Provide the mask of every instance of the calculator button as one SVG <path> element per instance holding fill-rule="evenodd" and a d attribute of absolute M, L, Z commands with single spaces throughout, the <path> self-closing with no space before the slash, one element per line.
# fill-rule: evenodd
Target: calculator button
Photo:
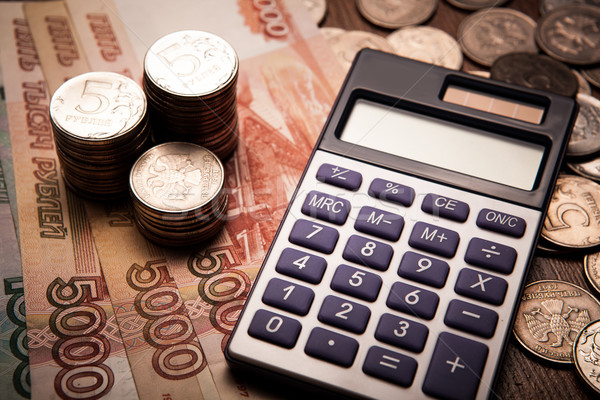
<path fill-rule="evenodd" d="M 389 308 L 411 314 L 424 319 L 431 320 L 435 314 L 439 301 L 439 297 L 433 292 L 401 282 L 395 282 L 392 287 L 386 303 Z"/>
<path fill-rule="evenodd" d="M 341 225 L 345 223 L 351 208 L 349 201 L 345 199 L 320 192 L 316 191 L 310 191 L 307 196 L 301 209 L 303 214 L 322 220 L 336 224 Z"/>
<path fill-rule="evenodd" d="M 284 248 L 276 265 L 276 272 L 311 283 L 320 283 L 327 265 L 326 260 L 322 257 L 294 249 L 290 248 Z"/>
<path fill-rule="evenodd" d="M 470 210 L 469 205 L 465 202 L 430 193 L 425 196 L 421 207 L 424 212 L 437 216 L 460 222 L 466 221 Z"/>
<path fill-rule="evenodd" d="M 399 238 L 404 225 L 404 221 L 403 217 L 397 214 L 366 206 L 363 206 L 360 211 L 358 217 L 355 222 L 354 228 L 358 231 L 369 234 L 374 236 L 393 241 L 397 241 Z"/>
<path fill-rule="evenodd" d="M 362 182 L 362 175 L 358 172 L 330 164 L 324 163 L 319 168 L 316 175 L 317 180 L 326 183 L 343 188 L 354 191 L 358 190 Z"/>
<path fill-rule="evenodd" d="M 492 270 L 506 274 L 510 274 L 513 270 L 515 263 L 517 254 L 515 249 L 498 243 L 478 238 L 473 238 L 469 243 L 464 259 L 469 264 Z"/>
<path fill-rule="evenodd" d="M 311 331 L 305 347 L 305 353 L 313 357 L 345 367 L 351 367 L 357 352 L 359 344 L 355 339 L 318 327 Z"/>
<path fill-rule="evenodd" d="M 338 231 L 334 228 L 303 219 L 299 219 L 295 223 L 290 234 L 289 239 L 292 243 L 314 250 L 328 254 L 332 253 L 339 237 Z"/>
<path fill-rule="evenodd" d="M 494 334 L 498 319 L 498 315 L 495 311 L 469 303 L 459 300 L 451 300 L 449 304 L 448 309 L 445 316 L 444 323 L 448 326 L 486 338 L 491 338 Z"/>
<path fill-rule="evenodd" d="M 427 327 L 422 324 L 409 319 L 400 317 L 389 313 L 383 313 L 377 326 L 375 334 L 376 339 L 382 342 L 408 350 L 418 353 L 423 350 L 429 331 Z"/>
<path fill-rule="evenodd" d="M 394 182 L 382 179 L 376 178 L 372 182 L 367 193 L 371 196 L 380 199 L 403 205 L 409 207 L 412 203 L 415 196 L 415 192 L 413 188 Z"/>
<path fill-rule="evenodd" d="M 363 237 L 356 235 L 352 235 L 349 239 L 343 252 L 342 257 L 346 260 L 353 262 L 379 270 L 383 271 L 387 269 L 393 254 L 393 249 L 390 245 Z"/>
<path fill-rule="evenodd" d="M 292 313 L 304 316 L 308 313 L 314 297 L 314 292 L 309 288 L 276 278 L 272 278 L 269 282 L 265 291 L 262 299 L 264 303 Z"/>
<path fill-rule="evenodd" d="M 434 225 L 421 222 L 417 222 L 414 227 L 409 240 L 409 245 L 414 248 L 427 251 L 450 258 L 454 256 L 459 242 L 459 236 L 457 232 Z"/>
<path fill-rule="evenodd" d="M 319 321 L 354 333 L 363 333 L 370 317 L 370 312 L 369 308 L 363 305 L 334 296 L 330 295 L 325 298 L 318 315 Z"/>
<path fill-rule="evenodd" d="M 248 329 L 248 334 L 253 337 L 280 346 L 287 348 L 291 348 L 295 346 L 297 340 L 301 329 L 301 324 L 294 319 L 265 310 L 258 310 L 252 320 Z"/>
<path fill-rule="evenodd" d="M 371 376 L 405 387 L 409 387 L 413 381 L 417 367 L 417 362 L 412 358 L 408 356 L 376 346 L 372 346 L 368 352 L 363 367 L 363 372 Z"/>
<path fill-rule="evenodd" d="M 475 398 L 489 350 L 487 346 L 481 343 L 446 332 L 442 332 L 437 341 L 422 388 L 426 394 L 443 399 L 471 399 Z"/>
<path fill-rule="evenodd" d="M 477 226 L 492 231 L 515 237 L 522 237 L 525 231 L 526 223 L 524 219 L 517 216 L 512 215 L 489 209 L 482 209 L 478 215 L 476 222 Z"/>
<path fill-rule="evenodd" d="M 403 256 L 398 271 L 399 276 L 421 283 L 440 288 L 444 286 L 449 272 L 449 265 L 445 261 L 413 252 L 407 251 Z"/>
<path fill-rule="evenodd" d="M 460 272 L 455 285 L 455 292 L 464 296 L 478 300 L 495 305 L 499 305 L 503 303 L 508 285 L 506 281 L 499 277 L 480 272 L 467 268 L 463 268 Z"/>
<path fill-rule="evenodd" d="M 356 268 L 343 264 L 341 264 L 336 270 L 331 283 L 331 288 L 336 291 L 364 300 L 373 302 L 377 298 L 382 284 L 382 278 L 378 275 Z"/>

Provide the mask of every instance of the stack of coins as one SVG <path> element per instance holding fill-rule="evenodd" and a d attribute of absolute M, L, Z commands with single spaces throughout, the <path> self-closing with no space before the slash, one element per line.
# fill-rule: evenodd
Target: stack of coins
<path fill-rule="evenodd" d="M 85 197 L 109 199 L 124 197 L 128 194 L 128 174 L 132 164 L 148 147 L 151 137 L 145 96 L 140 86 L 131 79 L 116 73 L 108 72 L 90 72 L 75 77 L 67 81 L 56 90 L 50 102 L 50 114 L 57 154 L 60 161 L 65 182 L 77 193 Z"/>
<path fill-rule="evenodd" d="M 197 244 L 215 235 L 224 224 L 228 200 L 224 187 L 224 169 L 218 158 L 210 151 L 196 144 L 181 142 L 171 142 L 158 145 L 150 149 L 137 160 L 130 173 L 130 189 L 132 196 L 135 219 L 140 232 L 150 240 L 161 245 L 172 246 L 183 246 Z"/>
<path fill-rule="evenodd" d="M 179 141 L 195 143 L 209 149 L 222 159 L 228 157 L 237 147 L 238 120 L 236 102 L 236 86 L 238 74 L 238 59 L 235 51 L 224 39 L 206 32 L 187 30 L 172 33 L 161 38 L 151 46 L 145 56 L 143 86 L 147 96 L 156 143 Z"/>

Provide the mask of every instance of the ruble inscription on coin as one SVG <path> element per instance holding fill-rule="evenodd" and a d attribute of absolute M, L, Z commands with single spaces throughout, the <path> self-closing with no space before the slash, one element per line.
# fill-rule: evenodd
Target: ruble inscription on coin
<path fill-rule="evenodd" d="M 550 12 L 545 14 L 539 19 L 535 34 L 536 41 L 545 53 L 556 59 L 567 63 L 579 65 L 589 65 L 600 62 L 600 7 L 586 5 L 571 5 L 557 8 Z"/>
<path fill-rule="evenodd" d="M 568 364 L 573 363 L 572 346 L 578 334 L 589 321 L 600 319 L 600 304 L 589 292 L 574 284 L 556 280 L 547 280 L 531 283 L 525 287 L 517 313 L 513 330 L 518 341 L 528 350 L 537 356 L 552 362 Z"/>
<path fill-rule="evenodd" d="M 478 11 L 465 18 L 458 28 L 458 40 L 465 54 L 474 61 L 489 67 L 499 56 L 512 52 L 538 52 L 534 37 L 536 23 L 529 16 L 516 10 L 505 8 L 491 8 Z"/>
<path fill-rule="evenodd" d="M 357 7 L 362 16 L 374 24 L 384 28 L 395 29 L 406 26 L 421 24 L 430 18 L 437 8 L 438 0 L 356 0 Z"/>
<path fill-rule="evenodd" d="M 570 248 L 589 248 L 600 244 L 600 185 L 586 178 L 572 175 L 560 175 L 557 181 L 541 233 L 543 238 L 557 245 Z"/>
<path fill-rule="evenodd" d="M 582 329 L 575 342 L 573 348 L 573 356 L 578 374 L 591 390 L 600 395 L 600 320 L 596 320 L 591 322 Z"/>

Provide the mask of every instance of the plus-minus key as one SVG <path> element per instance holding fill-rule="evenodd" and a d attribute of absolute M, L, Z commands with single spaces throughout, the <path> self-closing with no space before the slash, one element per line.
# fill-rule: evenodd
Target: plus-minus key
<path fill-rule="evenodd" d="M 358 190 L 362 182 L 362 175 L 358 172 L 338 166 L 326 163 L 324 163 L 319 168 L 316 175 L 317 180 L 342 188 L 354 191 Z"/>

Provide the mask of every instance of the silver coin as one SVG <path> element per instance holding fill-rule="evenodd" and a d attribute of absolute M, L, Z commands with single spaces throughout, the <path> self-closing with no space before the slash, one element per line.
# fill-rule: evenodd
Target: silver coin
<path fill-rule="evenodd" d="M 437 65 L 452 69 L 458 70 L 462 67 L 463 59 L 462 53 L 458 43 L 454 38 L 444 31 L 435 27 L 425 26 L 418 26 L 414 27 L 408 27 L 397 30 L 388 35 L 387 39 L 398 55 L 428 63 Z"/>
<path fill-rule="evenodd" d="M 327 8 L 327 4 L 326 0 L 302 0 L 303 5 L 306 7 L 312 19 L 316 24 L 320 24 L 324 19 L 326 14 Z"/>
<path fill-rule="evenodd" d="M 385 38 L 374 33 L 363 31 L 358 31 L 347 31 L 331 38 L 328 42 L 342 66 L 347 70 L 349 69 L 357 53 L 364 48 L 369 48 L 384 51 L 390 53 L 394 53 L 394 49 Z"/>
<path fill-rule="evenodd" d="M 587 5 L 571 5 L 557 8 L 550 12 L 543 15 L 538 21 L 538 25 L 535 32 L 535 39 L 544 52 L 557 60 L 576 65 L 589 65 L 600 62 L 600 8 Z"/>
<path fill-rule="evenodd" d="M 600 158 L 591 160 L 578 163 L 574 162 L 568 162 L 567 166 L 575 172 L 583 177 L 597 181 L 600 181 Z"/>
<path fill-rule="evenodd" d="M 229 85 L 236 78 L 238 71 L 238 59 L 236 53 L 229 43 L 220 37 L 207 32 L 191 30 L 184 30 L 165 35 L 152 44 L 146 54 L 144 61 L 144 69 L 147 76 L 155 85 L 169 92 L 179 96 L 204 96 L 216 92 Z"/>
<path fill-rule="evenodd" d="M 576 98 L 579 105 L 579 110 L 567 149 L 567 156 L 588 156 L 596 153 L 600 151 L 600 101 L 592 96 L 582 94 L 578 94 Z"/>
<path fill-rule="evenodd" d="M 437 8 L 438 0 L 356 0 L 357 7 L 360 13 L 368 20 L 378 26 L 391 29 L 396 29 L 401 27 L 419 24 L 428 20 Z"/>
<path fill-rule="evenodd" d="M 333 27 L 322 27 L 320 28 L 319 29 L 320 33 L 324 36 L 326 40 L 328 40 L 340 34 L 345 32 L 345 30 L 341 28 Z"/>
<path fill-rule="evenodd" d="M 113 139 L 125 134 L 138 125 L 145 116 L 147 107 L 146 98 L 140 86 L 128 77 L 112 72 L 90 72 L 73 77 L 61 85 L 52 96 L 50 103 L 50 114 L 52 122 L 63 134 L 71 137 L 88 141 Z"/>
<path fill-rule="evenodd" d="M 136 161 L 131 170 L 130 177 L 130 186 L 133 194 L 137 200 L 151 208 L 164 213 L 174 212 L 178 213 L 193 210 L 212 202 L 222 190 L 224 182 L 224 169 L 219 159 L 209 150 L 191 143 L 175 142 L 169 142 L 154 147 L 146 152 Z"/>
<path fill-rule="evenodd" d="M 465 54 L 474 61 L 486 66 L 491 66 L 496 59 L 502 55 L 512 52 L 538 52 L 534 37 L 536 22 L 523 13 L 512 9 L 504 8 L 491 8 L 477 11 L 463 20 L 458 29 L 458 40 Z"/>
<path fill-rule="evenodd" d="M 507 0 L 446 0 L 451 4 L 459 8 L 467 10 L 477 10 L 485 8 L 496 7 L 500 6 L 507 2 Z"/>
<path fill-rule="evenodd" d="M 587 385 L 590 389 L 600 396 L 600 319 L 589 323 L 579 333 L 573 345 L 573 357 L 577 371 L 580 377 Z"/>

